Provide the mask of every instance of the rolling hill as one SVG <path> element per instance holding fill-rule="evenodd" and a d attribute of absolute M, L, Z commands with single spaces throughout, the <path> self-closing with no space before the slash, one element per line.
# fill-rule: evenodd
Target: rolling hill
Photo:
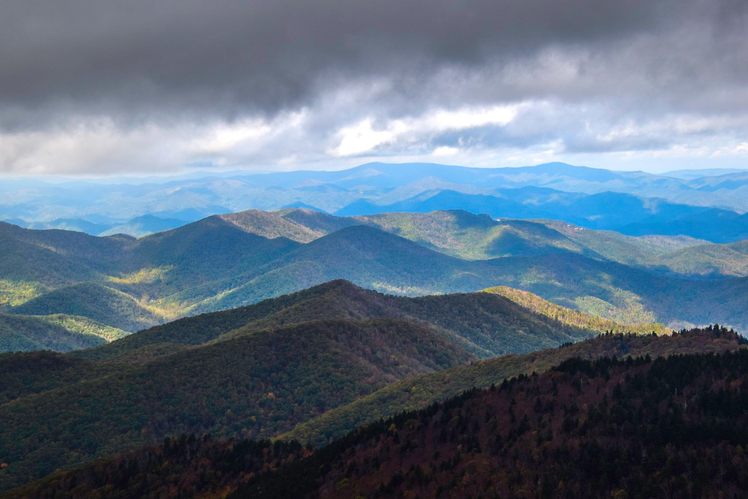
<path fill-rule="evenodd" d="M 124 337 L 127 333 L 121 330 L 95 322 L 86 318 L 60 314 L 35 316 L 0 314 L 0 352 L 19 351 L 50 350 L 62 352 L 92 347 Z"/>
<path fill-rule="evenodd" d="M 9 310 L 14 314 L 37 315 L 64 314 L 90 318 L 95 321 L 126 331 L 136 331 L 164 321 L 164 318 L 148 309 L 131 296 L 116 289 L 95 283 L 82 283 L 60 288 L 28 301 Z"/>
<path fill-rule="evenodd" d="M 127 369 L 121 366 L 109 374 L 12 400 L 0 406 L 4 424 L 0 434 L 0 454 L 13 465 L 12 471 L 0 477 L 1 486 L 89 458 L 137 445 L 158 441 L 167 435 L 189 432 L 209 432 L 222 435 L 270 436 L 326 409 L 354 399 L 378 387 L 411 374 L 447 367 L 471 360 L 471 356 L 430 329 L 405 322 L 381 320 L 377 321 L 325 321 L 286 327 L 184 350 Z"/>
<path fill-rule="evenodd" d="M 607 357 L 633 357 L 646 356 L 657 357 L 698 353 L 717 353 L 742 348 L 738 337 L 715 335 L 707 331 L 697 331 L 687 334 L 659 335 L 607 334 L 585 341 L 555 349 L 544 350 L 522 355 L 507 355 L 409 378 L 396 382 L 352 402 L 333 409 L 299 424 L 291 431 L 278 436 L 282 440 L 293 440 L 319 447 L 345 435 L 358 427 L 408 411 L 423 409 L 435 402 L 449 399 L 474 388 L 486 388 L 518 376 L 544 372 L 569 359 L 576 358 L 592 360 Z"/>
<path fill-rule="evenodd" d="M 533 312 L 504 297 L 486 293 L 413 298 L 389 296 L 361 289 L 341 280 L 240 309 L 202 315 L 151 328 L 97 348 L 66 354 L 7 354 L 0 357 L 0 372 L 9 370 L 7 385 L 0 390 L 0 417 L 5 422 L 0 429 L 0 455 L 12 465 L 0 475 L 0 483 L 4 488 L 63 466 L 185 432 L 263 438 L 290 430 L 297 424 L 411 375 L 437 371 L 508 352 L 524 352 L 588 338 L 598 333 L 592 330 L 569 326 Z"/>
<path fill-rule="evenodd" d="M 556 303 L 622 323 L 661 322 L 680 328 L 715 322 L 748 329 L 748 313 L 740 304 L 746 300 L 748 255 L 743 243 L 719 245 L 681 237 L 632 237 L 546 221 L 497 220 L 465 212 L 395 213 L 345 219 L 307 209 L 289 209 L 274 213 L 248 212 L 210 217 L 178 228 L 138 239 L 122 236 L 100 238 L 63 231 L 34 231 L 3 224 L 0 244 L 7 250 L 0 259 L 0 268 L 7 270 L 0 282 L 0 309 L 3 313 L 76 315 L 131 332 L 185 316 L 242 306 L 336 279 L 347 279 L 361 286 L 408 296 L 472 291 L 503 285 L 530 291 Z"/>
<path fill-rule="evenodd" d="M 553 253 L 571 252 L 655 271 L 694 276 L 748 276 L 748 258 L 744 243 L 717 244 L 682 236 L 628 236 L 612 231 L 592 230 L 562 222 L 547 220 L 531 220 L 493 219 L 486 215 L 478 215 L 462 210 L 415 213 L 400 212 L 348 218 L 334 216 L 306 209 L 283 210 L 264 215 L 267 220 L 292 219 L 301 226 L 285 230 L 285 224 L 279 224 L 271 234 L 292 239 L 300 232 L 310 241 L 355 224 L 369 225 L 410 240 L 434 250 L 463 259 L 480 260 L 510 256 L 529 256 Z M 258 229 L 249 224 L 243 224 L 243 229 L 260 236 L 268 234 L 265 229 Z M 243 217 L 243 212 L 231 216 Z M 254 211 L 249 217 L 257 216 Z"/>
<path fill-rule="evenodd" d="M 171 218 L 164 218 L 149 214 L 145 214 L 120 223 L 113 224 L 105 229 L 98 232 L 94 232 L 87 230 L 82 231 L 91 234 L 105 236 L 119 234 L 124 234 L 136 237 L 140 237 L 159 232 L 170 230 L 185 225 L 187 221 Z"/>
<path fill-rule="evenodd" d="M 15 201 L 0 205 L 0 218 L 7 220 L 53 221 L 57 219 L 85 219 L 100 224 L 126 220 L 148 214 L 190 222 L 209 215 L 250 209 L 275 210 L 290 206 L 315 206 L 332 213 L 362 197 L 380 204 L 391 204 L 429 190 L 453 190 L 466 193 L 491 194 L 498 189 L 543 189 L 565 192 L 590 194 L 613 192 L 666 199 L 670 202 L 725 208 L 744 213 L 748 209 L 746 192 L 748 184 L 745 172 L 708 171 L 657 175 L 640 172 L 625 172 L 554 163 L 515 168 L 476 168 L 424 163 L 370 163 L 340 171 L 303 171 L 248 175 L 244 173 L 216 173 L 157 181 L 150 179 L 129 179 L 127 183 L 72 181 L 50 183 L 26 180 L 8 180 L 0 188 L 0 193 Z M 17 190 L 23 190 L 24 196 L 13 198 Z"/>
<path fill-rule="evenodd" d="M 475 215 L 466 211 L 436 211 L 428 213 L 391 213 L 360 217 L 356 217 L 360 221 L 371 224 L 387 232 L 395 234 L 449 255 L 472 260 L 480 260 L 508 256 L 525 256 L 557 252 L 584 252 L 585 248 L 557 231 L 537 222 L 506 220 L 497 221 L 486 215 Z"/>
<path fill-rule="evenodd" d="M 303 208 L 299 209 L 286 209 L 275 212 L 270 212 L 255 210 L 250 210 L 219 216 L 221 220 L 227 221 L 249 233 L 272 239 L 281 237 L 301 243 L 307 243 L 323 236 L 352 225 L 359 225 L 356 220 L 333 216 L 316 210 Z"/>
<path fill-rule="evenodd" d="M 216 310 L 238 306 L 339 278 L 382 291 L 408 295 L 472 291 L 496 285 L 504 285 L 530 291 L 554 302 L 623 323 L 662 322 L 677 326 L 720 322 L 744 329 L 748 324 L 748 317 L 737 303 L 744 296 L 748 282 L 743 278 L 722 278 L 711 281 L 620 264 L 595 255 L 587 255 L 555 248 L 551 252 L 475 261 L 468 261 L 443 254 L 370 226 L 351 226 L 295 248 L 254 271 L 174 295 L 179 302 L 194 302 L 193 312 Z M 216 295 L 216 289 L 228 290 Z"/>
<path fill-rule="evenodd" d="M 191 222 L 210 215 L 254 209 L 265 210 L 314 206 L 332 213 L 356 202 L 371 205 L 388 205 L 404 201 L 425 192 L 452 191 L 459 193 L 500 196 L 513 204 L 525 197 L 531 206 L 544 199 L 585 196 L 611 192 L 650 198 L 661 198 L 672 204 L 685 204 L 743 213 L 748 210 L 748 178 L 744 171 L 709 171 L 655 175 L 642 172 L 624 172 L 554 163 L 515 168 L 470 168 L 438 164 L 408 163 L 400 164 L 371 163 L 340 171 L 303 171 L 248 175 L 244 173 L 215 173 L 155 182 L 151 179 L 130 179 L 126 184 L 78 181 L 48 183 L 41 181 L 7 179 L 0 191 L 10 202 L 0 203 L 0 219 L 9 221 L 18 220 L 20 225 L 41 228 L 49 227 L 87 231 L 100 235 L 102 227 L 119 226 L 120 230 L 132 230 L 137 236 L 144 227 L 157 224 L 130 222 L 142 216 Z M 449 206 L 433 206 L 442 210 Z"/>
<path fill-rule="evenodd" d="M 206 310 L 228 308 L 308 287 L 335 279 L 347 279 L 359 285 L 373 288 L 382 291 L 413 295 L 441 292 L 468 291 L 479 289 L 488 281 L 479 275 L 482 264 L 463 261 L 428 249 L 399 237 L 368 226 L 357 225 L 343 229 L 315 240 L 283 255 L 253 273 L 232 279 L 221 286 L 230 291 L 198 308 Z"/>
<path fill-rule="evenodd" d="M 547 220 L 529 220 L 493 219 L 487 215 L 477 215 L 461 210 L 421 213 L 388 213 L 354 218 L 362 222 L 372 224 L 382 229 L 444 253 L 461 258 L 478 260 L 510 256 L 526 256 L 570 252 L 648 269 L 690 275 L 703 275 L 714 273 L 717 255 L 723 252 L 733 253 L 741 248 L 741 243 L 725 245 L 710 244 L 705 241 L 684 237 L 656 236 L 627 236 L 616 232 L 592 230 L 562 222 Z M 743 266 L 747 260 L 740 253 L 722 265 L 722 275 L 742 275 Z M 690 268 L 685 268 L 684 261 L 690 261 Z M 681 251 L 685 256 L 676 257 Z M 679 263 L 672 263 L 675 258 Z"/>
<path fill-rule="evenodd" d="M 2 293 L 0 297 L 0 305 L 15 304 L 55 287 L 72 284 L 83 280 L 95 278 L 98 272 L 83 260 L 77 251 L 86 252 L 100 244 L 98 239 L 78 233 L 66 231 L 36 231 L 25 229 L 0 222 L 0 274 L 2 278 Z"/>

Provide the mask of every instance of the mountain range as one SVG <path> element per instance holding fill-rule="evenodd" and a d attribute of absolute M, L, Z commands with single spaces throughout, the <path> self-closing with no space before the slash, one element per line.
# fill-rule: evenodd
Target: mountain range
<path fill-rule="evenodd" d="M 245 307 L 187 318 L 142 331 L 106 345 L 67 354 L 36 352 L 0 355 L 0 374 L 4 382 L 0 388 L 0 457 L 11 466 L 0 475 L 0 489 L 91 458 L 158 441 L 171 434 L 194 433 L 265 438 L 292 430 L 298 424 L 412 375 L 435 372 L 508 353 L 524 353 L 594 337 L 609 324 L 570 310 L 561 321 L 540 312 L 542 307 L 527 308 L 499 293 L 456 294 L 415 298 L 397 297 L 364 290 L 342 280 Z"/>
<path fill-rule="evenodd" d="M 555 219 L 591 229 L 611 230 L 630 235 L 662 235 L 685 236 L 722 243 L 742 240 L 748 238 L 748 215 L 724 209 L 670 203 L 661 199 L 643 198 L 628 194 L 609 192 L 590 194 L 564 193 L 548 189 L 530 188 L 501 189 L 489 194 L 474 194 L 447 190 L 427 191 L 410 198 L 390 204 L 377 204 L 366 200 L 357 201 L 337 211 L 338 215 L 344 216 L 399 212 L 425 213 L 440 210 L 462 210 L 480 214 L 487 214 L 495 218 Z"/>
<path fill-rule="evenodd" d="M 137 239 L 122 235 L 98 237 L 63 230 L 31 230 L 0 223 L 0 274 L 0 313 L 28 317 L 60 316 L 87 320 L 100 339 L 119 335 L 111 329 L 132 332 L 185 316 L 242 306 L 340 278 L 371 289 L 408 296 L 475 291 L 500 285 L 527 290 L 556 303 L 627 324 L 659 322 L 678 327 L 719 322 L 743 329 L 748 325 L 745 304 L 748 282 L 748 247 L 743 243 L 715 244 L 689 238 L 658 236 L 631 237 L 612 232 L 594 231 L 555 221 L 497 220 L 463 211 L 382 214 L 358 217 L 339 217 L 307 209 L 288 209 L 275 212 L 250 211 L 210 217 L 178 228 Z M 65 350 L 91 344 L 91 334 L 82 339 L 74 329 L 70 345 L 33 343 L 37 347 Z M 5 339 L 5 350 L 32 349 L 32 343 Z M 36 327 L 48 327 L 49 321 L 40 321 Z"/>
<path fill-rule="evenodd" d="M 550 164 L 518 169 L 470 169 L 449 166 L 372 164 L 340 172 L 298 172 L 112 184 L 58 183 L 52 187 L 22 180 L 9 195 L 20 224 L 0 223 L 0 495 L 12 497 L 127 496 L 283 497 L 420 496 L 522 492 L 526 496 L 651 496 L 655 489 L 682 495 L 702 494 L 720 476 L 720 490 L 737 495 L 748 487 L 739 476 L 748 437 L 738 430 L 745 404 L 745 341 L 734 329 L 748 331 L 748 249 L 745 217 L 732 195 L 743 191 L 742 173 L 649 175 Z M 45 197 L 69 206 L 48 220 L 32 209 Z M 252 205 L 278 210 L 235 210 L 252 198 Z M 118 211 L 97 202 L 103 199 L 120 203 Z M 81 203 L 67 203 L 72 191 L 79 193 Z M 584 473 L 567 463 L 584 463 Z"/>
<path fill-rule="evenodd" d="M 27 228 L 56 228 L 80 230 L 94 235 L 107 235 L 119 232 L 140 236 L 176 227 L 211 215 L 256 209 L 275 210 L 293 207 L 312 208 L 343 215 L 360 215 L 398 210 L 419 211 L 462 209 L 504 218 L 553 218 L 589 228 L 617 230 L 634 235 L 684 235 L 719 242 L 730 242 L 746 238 L 748 221 L 743 215 L 748 209 L 748 174 L 743 171 L 709 171 L 655 175 L 641 172 L 623 172 L 553 163 L 520 168 L 476 168 L 431 164 L 396 164 L 370 163 L 346 170 L 333 172 L 305 171 L 264 174 L 227 173 L 164 179 L 126 179 L 119 181 L 72 181 L 44 182 L 32 179 L 7 180 L 0 188 L 0 218 Z"/>

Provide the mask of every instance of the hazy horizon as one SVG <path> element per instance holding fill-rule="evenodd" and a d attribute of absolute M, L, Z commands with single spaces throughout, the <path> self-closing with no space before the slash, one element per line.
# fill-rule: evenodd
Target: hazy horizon
<path fill-rule="evenodd" d="M 626 168 L 619 169 L 596 165 L 576 164 L 560 161 L 551 161 L 533 164 L 502 165 L 504 164 L 488 165 L 459 164 L 434 161 L 405 161 L 401 162 L 381 160 L 340 165 L 336 167 L 321 165 L 310 167 L 265 168 L 255 169 L 227 168 L 189 168 L 180 170 L 148 173 L 141 172 L 123 173 L 99 173 L 19 174 L 0 172 L 0 178 L 12 181 L 40 181 L 53 183 L 80 182 L 120 183 L 137 182 L 163 182 L 175 180 L 202 178 L 261 175 L 279 173 L 312 172 L 339 172 L 376 164 L 403 166 L 418 164 L 429 164 L 459 168 L 478 169 L 500 169 L 529 168 L 552 164 L 563 164 L 568 166 L 621 173 L 642 173 L 660 176 L 690 174 L 694 177 L 716 176 L 737 173 L 748 172 L 748 167 L 718 167 L 702 168 L 696 167 L 659 170 Z"/>

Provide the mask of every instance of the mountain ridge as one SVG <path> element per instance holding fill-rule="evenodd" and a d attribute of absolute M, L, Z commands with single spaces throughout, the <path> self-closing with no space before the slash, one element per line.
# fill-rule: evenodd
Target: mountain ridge
<path fill-rule="evenodd" d="M 669 202 L 727 209 L 742 213 L 748 212 L 748 178 L 743 171 L 706 173 L 702 175 L 673 176 L 585 167 L 556 163 L 524 167 L 503 167 L 481 168 L 425 163 L 371 163 L 339 171 L 304 171 L 249 174 L 240 172 L 212 173 L 169 179 L 130 179 L 128 183 L 71 181 L 52 184 L 30 180 L 9 180 L 0 190 L 3 194 L 22 187 L 27 195 L 24 203 L 0 206 L 0 218 L 33 226 L 57 224 L 59 228 L 72 227 L 98 232 L 102 225 L 126 227 L 128 220 L 147 215 L 188 223 L 207 216 L 250 209 L 275 210 L 291 206 L 313 206 L 328 212 L 334 212 L 362 197 L 383 204 L 397 202 L 430 189 L 451 189 L 474 194 L 490 194 L 497 189 L 555 189 L 557 194 L 570 193 L 594 194 L 607 191 L 638 195 L 644 198 L 661 197 Z"/>
<path fill-rule="evenodd" d="M 218 435 L 240 435 L 264 438 L 291 429 L 295 424 L 403 378 L 463 364 L 505 352 L 523 352 L 592 337 L 598 332 L 564 325 L 545 316 L 536 314 L 503 297 L 484 293 L 414 298 L 383 295 L 340 280 L 240 309 L 187 318 L 135 334 L 106 345 L 61 356 L 45 353 L 0 355 L 0 373 L 10 364 L 14 373 L 7 387 L 0 390 L 0 417 L 5 422 L 0 431 L 0 455 L 11 462 L 13 471 L 0 474 L 0 486 L 6 487 L 28 476 L 44 474 L 58 467 L 183 432 L 208 432 Z"/>
<path fill-rule="evenodd" d="M 131 332 L 184 316 L 241 306 L 339 278 L 382 291 L 412 296 L 450 292 L 470 292 L 502 284 L 532 292 L 557 303 L 622 323 L 663 322 L 678 328 L 718 321 L 745 330 L 748 318 L 737 303 L 747 295 L 748 252 L 742 243 L 715 245 L 686 238 L 630 237 L 608 232 L 590 231 L 559 222 L 493 219 L 460 211 L 419 214 L 389 214 L 348 219 L 306 210 L 285 210 L 277 213 L 236 215 L 264 221 L 259 229 L 248 222 L 242 227 L 215 216 L 176 229 L 138 239 L 123 237 L 98 238 L 62 231 L 35 231 L 3 226 L 6 235 L 0 242 L 7 249 L 0 263 L 10 270 L 0 281 L 0 311 L 7 313 L 43 314 L 63 313 L 83 316 Z M 694 294 L 700 295 L 700 306 L 680 306 L 678 300 L 692 304 Z M 293 241 L 292 237 L 314 238 L 306 244 Z"/>

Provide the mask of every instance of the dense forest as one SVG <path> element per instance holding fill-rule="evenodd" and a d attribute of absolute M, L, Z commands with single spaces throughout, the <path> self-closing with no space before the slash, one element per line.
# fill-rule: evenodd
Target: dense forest
<path fill-rule="evenodd" d="M 406 414 L 366 429 L 309 460 L 270 475 L 239 490 L 238 497 L 250 492 L 269 497 L 315 495 L 348 497 L 363 493 L 373 497 L 451 497 L 458 493 L 463 497 L 650 497 L 742 497 L 748 490 L 744 449 L 748 441 L 745 411 L 748 355 L 743 352 L 718 356 L 684 356 L 652 361 L 645 359 L 622 361 L 602 360 L 594 362 L 570 360 L 547 375 L 519 379 L 486 392 L 472 392 L 419 413 Z"/>
<path fill-rule="evenodd" d="M 716 334 L 709 330 L 692 330 L 677 334 L 662 336 L 651 334 L 604 334 L 589 340 L 523 355 L 507 355 L 407 378 L 375 391 L 350 403 L 335 408 L 299 424 L 291 431 L 280 435 L 279 438 L 298 441 L 319 447 L 345 435 L 354 429 L 376 420 L 389 418 L 399 413 L 422 409 L 436 401 L 443 401 L 473 388 L 486 388 L 510 378 L 544 372 L 569 359 L 576 358 L 591 360 L 607 357 L 618 358 L 648 356 L 653 358 L 678 354 L 717 353 L 732 351 L 743 347 L 741 336 Z"/>
<path fill-rule="evenodd" d="M 748 350 L 740 348 L 731 352 L 651 357 L 600 358 L 595 360 L 570 359 L 542 374 L 521 375 L 482 390 L 472 389 L 448 400 L 371 423 L 316 451 L 292 442 L 258 442 L 190 436 L 171 438 L 156 446 L 98 462 L 76 470 L 63 471 L 11 493 L 9 497 L 169 497 L 229 495 L 235 497 L 452 497 L 457 494 L 463 497 L 742 497 L 748 490 L 746 467 L 748 383 Z M 706 330 L 680 333 L 684 336 L 744 343 L 734 332 L 717 326 Z"/>

